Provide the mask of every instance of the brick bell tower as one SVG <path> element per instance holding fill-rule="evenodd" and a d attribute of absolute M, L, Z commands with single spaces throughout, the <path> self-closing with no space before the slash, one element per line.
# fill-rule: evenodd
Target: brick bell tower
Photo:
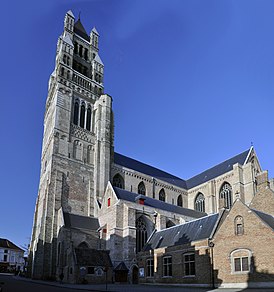
<path fill-rule="evenodd" d="M 54 70 L 50 77 L 44 120 L 44 130 L 41 160 L 41 169 L 39 189 L 35 209 L 31 243 L 30 248 L 30 257 L 31 277 L 36 278 L 50 278 L 56 275 L 56 262 L 57 238 L 60 225 L 58 215 L 60 211 L 86 216 L 96 217 L 98 209 L 98 200 L 100 201 L 110 176 L 110 168 L 113 157 L 113 125 L 112 98 L 104 93 L 104 65 L 99 56 L 99 34 L 94 27 L 88 36 L 79 18 L 76 22 L 72 12 L 68 11 L 65 16 L 64 25 L 64 30 L 57 42 L 56 61 Z"/>

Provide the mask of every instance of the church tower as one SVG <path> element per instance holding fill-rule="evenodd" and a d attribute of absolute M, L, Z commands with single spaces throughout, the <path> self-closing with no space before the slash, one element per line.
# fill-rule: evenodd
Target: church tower
<path fill-rule="evenodd" d="M 104 65 L 99 55 L 99 34 L 94 27 L 88 35 L 80 20 L 76 21 L 72 12 L 68 11 L 65 16 L 63 33 L 58 39 L 56 55 L 56 61 L 54 70 L 50 77 L 44 120 L 44 130 L 41 160 L 41 170 L 39 187 L 35 210 L 30 252 L 30 261 L 33 278 L 50 278 L 56 274 L 56 258 L 57 248 L 56 244 L 58 235 L 60 211 L 83 216 L 96 217 L 98 210 L 98 200 L 100 201 L 110 176 L 110 167 L 113 156 L 113 127 L 112 98 L 104 93 Z"/>

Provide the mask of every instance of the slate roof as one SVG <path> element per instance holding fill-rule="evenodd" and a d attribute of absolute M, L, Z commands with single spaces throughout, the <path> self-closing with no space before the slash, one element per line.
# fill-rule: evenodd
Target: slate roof
<path fill-rule="evenodd" d="M 65 227 L 70 228 L 80 229 L 97 230 L 99 227 L 99 222 L 97 218 L 93 218 L 88 216 L 82 216 L 74 214 L 64 212 L 63 215 L 64 215 Z"/>
<path fill-rule="evenodd" d="M 183 179 L 180 179 L 180 178 L 163 171 L 156 168 L 143 163 L 131 158 L 125 156 L 118 153 L 114 153 L 114 163 L 115 163 L 122 166 L 145 174 L 164 181 L 177 186 L 181 188 L 186 189 L 187 188 L 186 183 Z"/>
<path fill-rule="evenodd" d="M 203 239 L 210 238 L 219 217 L 218 212 L 217 214 L 209 215 L 205 217 L 191 221 L 189 222 L 156 232 L 148 241 L 143 250 L 149 250 L 164 247 L 174 246 L 183 244 L 192 243 L 190 242 Z"/>
<path fill-rule="evenodd" d="M 74 32 L 81 37 L 89 42 L 90 40 L 90 38 L 82 24 L 79 18 L 76 23 L 75 21 L 74 28 Z"/>
<path fill-rule="evenodd" d="M 270 227 L 274 230 L 274 217 L 272 215 L 268 214 L 265 213 L 254 209 L 250 209 L 257 214 L 262 221 L 263 221 Z"/>
<path fill-rule="evenodd" d="M 109 252 L 104 250 L 99 250 L 87 248 L 75 248 L 76 259 L 78 265 L 89 266 L 93 266 L 112 267 L 112 263 L 109 254 Z"/>
<path fill-rule="evenodd" d="M 191 178 L 186 181 L 187 187 L 189 189 L 208 181 L 225 173 L 232 170 L 234 164 L 238 163 L 242 166 L 244 164 L 248 155 L 250 151 L 250 149 L 247 150 L 221 163 L 197 175 Z"/>
<path fill-rule="evenodd" d="M 24 251 L 24 250 L 20 248 L 10 241 L 8 239 L 0 238 L 0 248 L 6 248 L 15 250 Z"/>
<path fill-rule="evenodd" d="M 114 163 L 133 170 L 143 173 L 152 177 L 157 178 L 166 182 L 174 185 L 184 189 L 190 189 L 196 186 L 208 181 L 221 175 L 233 169 L 233 165 L 238 163 L 242 166 L 245 162 L 251 149 L 245 151 L 217 165 L 189 179 L 185 180 L 153 167 L 133 159 L 125 156 L 118 153 L 114 153 Z"/>
<path fill-rule="evenodd" d="M 163 210 L 195 218 L 199 218 L 208 215 L 205 213 L 194 210 L 181 207 L 174 205 L 155 199 L 142 195 L 134 193 L 115 187 L 113 187 L 114 190 L 118 199 L 124 200 L 132 202 L 136 202 L 137 197 L 145 199 L 144 204 L 145 206 L 149 206 L 154 208 Z"/>

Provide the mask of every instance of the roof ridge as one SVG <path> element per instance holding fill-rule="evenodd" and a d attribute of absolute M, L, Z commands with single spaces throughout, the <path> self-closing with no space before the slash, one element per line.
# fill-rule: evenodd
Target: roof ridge
<path fill-rule="evenodd" d="M 168 172 L 160 169 L 160 168 L 155 167 L 143 162 L 131 157 L 121 154 L 117 152 L 114 153 L 117 154 L 127 158 L 135 161 L 142 164 L 158 170 L 162 172 L 170 175 L 173 176 L 173 177 L 183 181 L 185 181 L 185 180 Z"/>
<path fill-rule="evenodd" d="M 247 150 L 246 150 L 242 152 L 227 159 L 209 168 L 208 168 L 205 170 L 192 177 L 191 177 L 185 181 L 189 181 L 191 179 L 204 173 L 222 164 L 229 161 L 230 160 L 247 152 L 248 152 L 248 154 L 250 149 L 249 149 Z"/>
<path fill-rule="evenodd" d="M 190 221 L 185 222 L 180 224 L 169 227 L 170 228 L 165 228 L 161 230 L 154 232 L 156 233 L 167 230 L 167 229 L 171 230 L 170 229 L 177 227 L 184 226 L 188 224 L 192 223 L 199 220 L 206 219 L 209 217 L 214 216 L 212 215 L 216 215 L 219 213 L 212 213 L 214 214 L 210 214 L 206 216 L 194 219 Z"/>

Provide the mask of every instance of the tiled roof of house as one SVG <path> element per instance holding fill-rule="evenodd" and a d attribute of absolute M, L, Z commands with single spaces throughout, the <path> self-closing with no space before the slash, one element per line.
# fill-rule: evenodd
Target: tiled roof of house
<path fill-rule="evenodd" d="M 257 214 L 262 221 L 263 221 L 270 227 L 274 230 L 274 217 L 272 215 L 268 214 L 265 213 L 254 209 L 250 209 Z"/>
<path fill-rule="evenodd" d="M 74 26 L 74 32 L 81 37 L 89 42 L 90 40 L 90 38 L 82 24 L 79 18 L 75 23 Z"/>
<path fill-rule="evenodd" d="M 16 250 L 25 251 L 13 243 L 9 240 L 8 239 L 0 238 L 0 247 L 2 248 L 6 248 Z"/>
<path fill-rule="evenodd" d="M 82 216 L 74 214 L 64 212 L 63 215 L 64 215 L 65 227 L 69 228 L 84 229 L 93 230 L 97 230 L 99 227 L 99 222 L 97 218 L 93 218 L 88 216 Z"/>
<path fill-rule="evenodd" d="M 108 267 L 112 267 L 112 263 L 109 254 L 109 252 L 105 250 L 101 250 L 86 248 L 75 248 L 75 251 L 77 263 L 79 265 L 96 267 L 97 266 Z"/>
<path fill-rule="evenodd" d="M 174 246 L 184 244 L 190 243 L 193 241 L 210 238 L 219 217 L 218 212 L 217 214 L 209 215 L 205 217 L 198 219 L 179 225 L 155 232 L 149 240 L 145 246 L 144 250 L 149 250 L 164 247 Z"/>
<path fill-rule="evenodd" d="M 207 215 L 204 213 L 194 210 L 181 207 L 171 204 L 155 199 L 142 195 L 134 193 L 115 187 L 113 187 L 114 190 L 118 199 L 124 200 L 132 202 L 136 202 L 137 198 L 137 197 L 145 199 L 144 204 L 145 206 L 149 206 L 158 209 L 164 210 L 170 212 L 179 214 L 187 216 L 194 218 L 199 218 Z"/>
<path fill-rule="evenodd" d="M 182 179 L 163 171 L 133 159 L 125 156 L 118 153 L 114 153 L 114 160 L 115 164 L 140 172 L 155 178 L 161 180 L 179 187 L 185 189 L 190 189 L 196 186 L 208 181 L 225 173 L 232 170 L 234 164 L 238 163 L 243 166 L 248 156 L 250 149 L 245 151 L 217 165 L 191 178 L 187 180 Z"/>

